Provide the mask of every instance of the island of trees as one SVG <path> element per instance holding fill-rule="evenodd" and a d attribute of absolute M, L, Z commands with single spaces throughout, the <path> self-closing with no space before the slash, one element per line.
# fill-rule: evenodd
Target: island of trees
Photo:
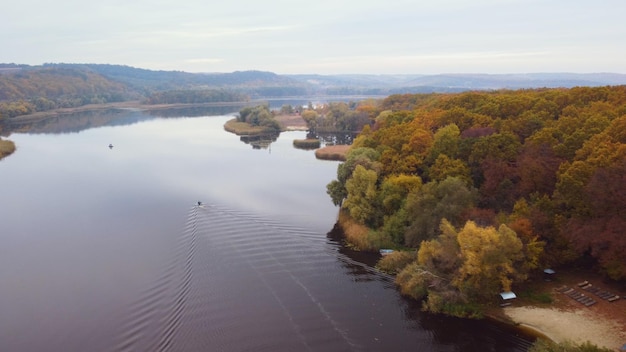
<path fill-rule="evenodd" d="M 344 163 L 338 165 L 337 178 L 328 185 L 328 192 L 334 203 L 341 206 L 339 222 L 350 244 L 360 250 L 397 249 L 378 263 L 380 267 L 397 274 L 396 279 L 403 293 L 424 301 L 425 310 L 462 316 L 480 316 L 485 304 L 492 303 L 498 293 L 511 290 L 545 268 L 569 265 L 578 261 L 592 262 L 600 273 L 613 280 L 626 280 L 626 105 L 626 86 L 611 87 L 478 92 L 446 94 L 391 95 L 377 105 L 369 104 L 366 109 L 373 117 L 355 140 Z"/>

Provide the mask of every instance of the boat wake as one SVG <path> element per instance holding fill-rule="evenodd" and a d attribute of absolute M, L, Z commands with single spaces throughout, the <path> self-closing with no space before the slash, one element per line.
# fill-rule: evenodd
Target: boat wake
<path fill-rule="evenodd" d="M 164 267 L 161 276 L 145 289 L 138 299 L 127 310 L 127 317 L 122 325 L 115 351 L 134 351 L 263 350 L 317 350 L 322 346 L 338 349 L 358 350 L 358 344 L 349 337 L 346 331 L 327 307 L 329 302 L 319 290 L 317 281 L 335 278 L 328 267 L 337 267 L 337 258 L 328 245 L 324 235 L 257 217 L 253 215 L 209 205 L 201 205 L 190 208 L 184 229 L 176 239 L 175 249 Z"/>

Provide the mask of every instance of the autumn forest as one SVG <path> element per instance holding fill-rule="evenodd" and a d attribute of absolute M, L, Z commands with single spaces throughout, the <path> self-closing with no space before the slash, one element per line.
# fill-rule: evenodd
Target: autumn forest
<path fill-rule="evenodd" d="M 402 94 L 352 103 L 327 104 L 324 110 L 305 109 L 301 115 L 308 124 L 311 132 L 337 130 L 360 131 L 327 191 L 334 203 L 341 207 L 339 221 L 351 246 L 362 250 L 397 249 L 393 254 L 382 259 L 380 267 L 397 275 L 397 281 L 405 294 L 421 299 L 427 297 L 426 305 L 434 312 L 455 309 L 449 302 L 477 302 L 488 299 L 502 290 L 510 290 L 544 268 L 565 266 L 584 261 L 610 280 L 626 282 L 626 86 L 615 86 L 478 91 L 451 93 Z M 9 132 L 2 125 L 17 116 L 59 108 L 133 100 L 156 104 L 244 101 L 269 91 L 276 95 L 308 92 L 292 79 L 262 72 L 237 72 L 226 75 L 193 75 L 180 72 L 152 72 L 120 66 L 104 65 L 26 67 L 6 65 L 0 69 L 0 132 Z M 16 150 L 12 142 L 0 139 L 0 158 Z M 456 315 L 472 315 L 466 311 Z"/>
<path fill-rule="evenodd" d="M 344 230 L 362 234 L 351 238 L 353 245 L 362 249 L 394 248 L 399 249 L 419 249 L 416 255 L 406 255 L 412 251 L 398 251 L 398 280 L 406 294 L 419 298 L 427 297 L 433 311 L 445 310 L 444 303 L 461 300 L 478 301 L 523 282 L 532 273 L 547 267 L 556 267 L 585 259 L 595 262 L 598 270 L 613 280 L 626 280 L 626 103 L 626 86 L 611 87 L 478 92 L 446 94 L 393 95 L 378 103 L 363 103 L 356 109 L 369 114 L 371 121 L 355 140 L 345 162 L 338 167 L 337 178 L 328 185 L 328 192 L 336 205 L 341 205 Z"/>

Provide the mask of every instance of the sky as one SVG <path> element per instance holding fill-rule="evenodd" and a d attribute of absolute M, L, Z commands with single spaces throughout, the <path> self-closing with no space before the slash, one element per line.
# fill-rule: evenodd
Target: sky
<path fill-rule="evenodd" d="M 155 70 L 174 70 L 190 72 L 227 72 L 251 70 L 271 71 L 280 74 L 383 74 L 506 73 L 564 72 L 585 73 L 609 72 L 626 73 L 626 0 L 348 0 L 129 0 L 9 0 L 0 5 L 0 62 L 35 65 L 46 63 L 84 63 L 117 64 Z"/>

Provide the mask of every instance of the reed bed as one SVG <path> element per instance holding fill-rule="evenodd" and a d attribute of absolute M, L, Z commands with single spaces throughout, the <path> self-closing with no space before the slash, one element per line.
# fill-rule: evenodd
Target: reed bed
<path fill-rule="evenodd" d="M 345 161 L 347 153 L 350 147 L 349 145 L 334 145 L 332 146 L 328 146 L 319 149 L 315 151 L 315 155 L 317 159 L 328 160 Z"/>
<path fill-rule="evenodd" d="M 1 159 L 13 153 L 16 149 L 14 142 L 13 142 L 9 140 L 4 140 L 0 139 L 0 159 Z"/>
<path fill-rule="evenodd" d="M 320 148 L 321 143 L 319 139 L 295 139 L 293 142 L 294 147 L 300 149 L 316 149 Z"/>

